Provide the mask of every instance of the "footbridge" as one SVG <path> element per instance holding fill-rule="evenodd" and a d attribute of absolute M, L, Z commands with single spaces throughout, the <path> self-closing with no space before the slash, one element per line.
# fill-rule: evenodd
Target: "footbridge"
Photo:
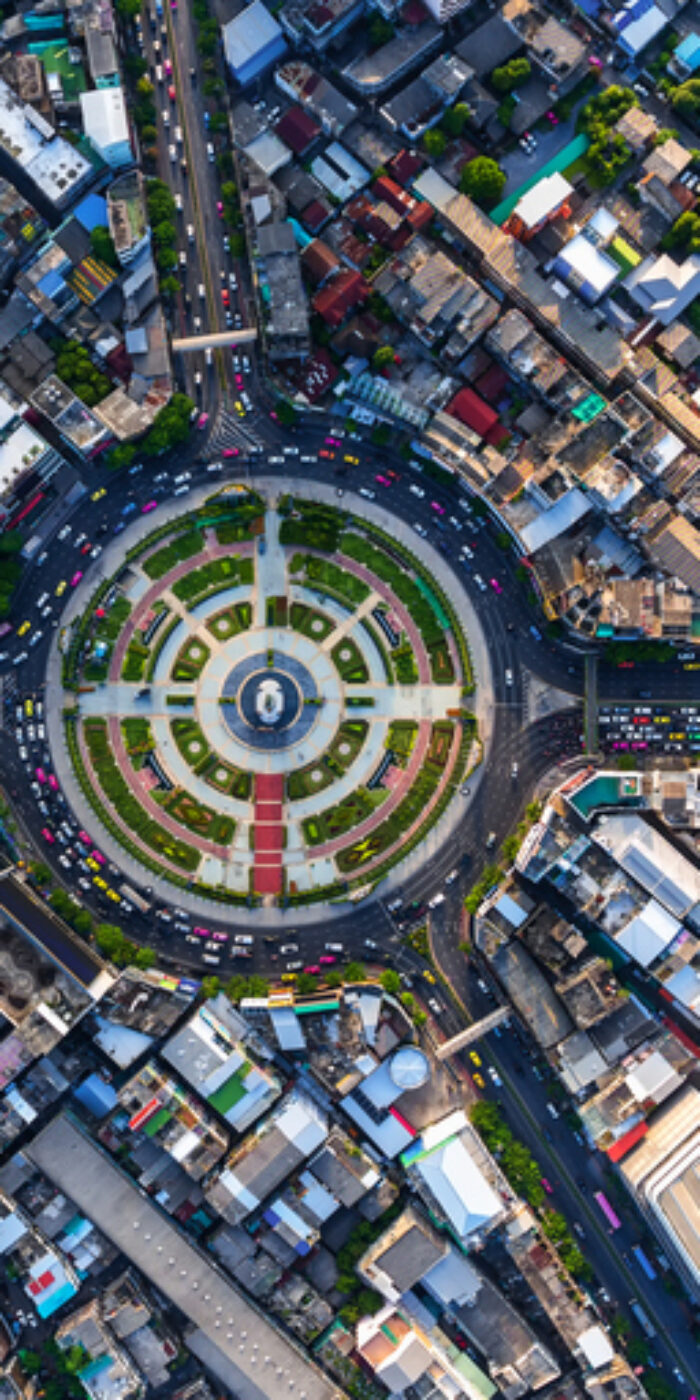
<path fill-rule="evenodd" d="M 512 1015 L 512 1009 L 508 1007 L 502 1007 L 475 1022 L 439 1046 L 436 1051 L 437 1059 L 441 1061 L 446 1059 L 476 1041 L 507 1020 Z"/>

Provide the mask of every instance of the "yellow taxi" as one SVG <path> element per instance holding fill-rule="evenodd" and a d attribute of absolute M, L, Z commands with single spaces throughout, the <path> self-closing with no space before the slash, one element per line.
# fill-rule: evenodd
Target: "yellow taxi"
<path fill-rule="evenodd" d="M 91 501 L 96 502 L 103 498 L 107 494 L 106 487 L 101 487 L 94 491 L 91 496 Z"/>
<path fill-rule="evenodd" d="M 436 983 L 436 979 L 434 975 L 427 969 L 423 971 L 423 976 L 429 983 L 434 984 Z"/>
<path fill-rule="evenodd" d="M 475 1085 L 479 1088 L 483 1090 L 485 1087 L 485 1081 L 479 1072 L 473 1074 L 473 1080 Z"/>
<path fill-rule="evenodd" d="M 55 590 L 55 596 L 61 597 L 65 591 L 67 587 L 67 581 L 65 580 L 60 581 Z"/>
<path fill-rule="evenodd" d="M 106 882 L 103 877 L 95 875 L 97 876 L 93 876 L 93 882 L 96 886 L 98 888 L 104 891 L 108 891 L 108 886 Z"/>
<path fill-rule="evenodd" d="M 30 719 L 34 713 L 34 704 L 32 699 L 29 696 L 25 701 L 25 716 Z"/>
<path fill-rule="evenodd" d="M 99 863 L 91 857 L 87 857 L 86 862 L 88 868 L 94 871 L 99 873 L 100 869 Z"/>
<path fill-rule="evenodd" d="M 120 903 L 120 895 L 112 887 L 108 887 L 105 892 L 108 899 L 116 903 Z"/>
<path fill-rule="evenodd" d="M 30 630 L 31 626 L 31 621 L 27 620 L 21 624 L 17 630 L 17 636 L 21 638 Z"/>
<path fill-rule="evenodd" d="M 475 1066 L 480 1067 L 482 1062 L 478 1054 L 474 1051 L 469 1051 L 469 1057 L 472 1062 Z"/>
<path fill-rule="evenodd" d="M 287 972 L 282 974 L 281 981 L 287 983 L 292 983 L 296 981 L 296 974 Z"/>
<path fill-rule="evenodd" d="M 239 400 L 235 400 L 234 406 L 236 413 L 241 417 L 245 417 L 245 411 L 242 402 Z"/>
<path fill-rule="evenodd" d="M 344 455 L 344 462 L 351 465 L 359 465 L 359 459 L 355 456 L 348 454 Z"/>
<path fill-rule="evenodd" d="M 700 662 L 693 662 L 691 663 L 685 663 L 683 669 L 686 671 L 693 671 L 700 670 Z"/>

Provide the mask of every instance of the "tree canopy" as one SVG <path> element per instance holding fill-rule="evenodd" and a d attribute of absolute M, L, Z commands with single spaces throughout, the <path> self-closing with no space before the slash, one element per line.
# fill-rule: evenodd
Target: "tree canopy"
<path fill-rule="evenodd" d="M 493 205 L 501 198 L 506 182 L 506 174 L 492 158 L 478 155 L 463 166 L 459 183 L 459 187 L 462 193 L 470 197 L 479 205 Z"/>
<path fill-rule="evenodd" d="M 512 58 L 505 64 L 494 69 L 491 74 L 491 84 L 498 93 L 508 93 L 525 82 L 530 77 L 532 69 L 529 61 L 526 57 Z"/>

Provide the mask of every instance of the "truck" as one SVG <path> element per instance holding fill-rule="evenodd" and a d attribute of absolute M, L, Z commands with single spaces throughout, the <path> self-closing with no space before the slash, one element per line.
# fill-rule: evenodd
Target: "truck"
<path fill-rule="evenodd" d="M 641 1246 L 633 1246 L 632 1253 L 643 1272 L 650 1281 L 654 1281 L 657 1277 L 656 1271 Z"/>
<path fill-rule="evenodd" d="M 629 1306 L 630 1310 L 644 1332 L 648 1339 L 653 1339 L 656 1335 L 656 1331 L 644 1310 L 636 1299 L 630 1299 Z"/>
<path fill-rule="evenodd" d="M 132 887 L 125 883 L 122 883 L 119 888 L 119 892 L 122 898 L 137 909 L 143 914 L 149 913 L 152 904 L 135 891 Z"/>

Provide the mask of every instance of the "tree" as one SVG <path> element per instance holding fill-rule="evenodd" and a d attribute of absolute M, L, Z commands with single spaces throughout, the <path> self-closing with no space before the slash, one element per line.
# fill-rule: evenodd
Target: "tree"
<path fill-rule="evenodd" d="M 364 966 L 358 961 L 350 961 L 346 966 L 344 975 L 346 982 L 363 982 L 366 978 L 366 972 Z"/>
<path fill-rule="evenodd" d="M 387 969 L 380 975 L 380 984 L 385 992 L 396 995 L 400 993 L 401 987 L 401 980 L 399 975 L 394 969 Z"/>
<path fill-rule="evenodd" d="M 202 979 L 201 986 L 202 995 L 207 999 L 214 998 L 218 993 L 220 989 L 220 979 L 216 976 L 207 976 Z"/>
<path fill-rule="evenodd" d="M 611 85 L 587 101 L 577 116 L 577 130 L 588 135 L 593 142 L 603 138 L 615 125 L 620 118 L 632 107 L 638 105 L 637 99 L 632 89 L 616 85 Z"/>
<path fill-rule="evenodd" d="M 167 275 L 160 279 L 159 288 L 162 296 L 175 297 L 181 291 L 181 285 L 177 278 L 171 275 Z"/>
<path fill-rule="evenodd" d="M 153 98 L 155 89 L 153 84 L 148 76 L 144 75 L 138 79 L 136 86 L 136 90 L 140 97 Z"/>
<path fill-rule="evenodd" d="M 159 271 L 167 273 L 172 271 L 177 265 L 177 254 L 174 248 L 165 246 L 161 246 L 156 248 L 155 260 Z"/>
<path fill-rule="evenodd" d="M 414 1024 L 419 1028 L 425 1025 L 427 1021 L 427 1013 L 420 1008 L 414 1012 L 413 1018 Z"/>
<path fill-rule="evenodd" d="M 687 120 L 697 122 L 700 115 L 700 78 L 691 78 L 674 89 L 671 95 L 671 105 L 674 111 Z"/>
<path fill-rule="evenodd" d="M 181 394 L 174 394 L 168 403 L 157 414 L 153 424 L 142 445 L 142 454 L 149 456 L 157 455 L 185 441 L 189 435 L 191 425 L 190 417 L 195 407 L 194 403 L 188 396 Z"/>
<path fill-rule="evenodd" d="M 134 19 L 140 13 L 141 7 L 141 0 L 116 0 L 116 10 L 121 17 L 128 19 Z"/>
<path fill-rule="evenodd" d="M 286 427 L 295 427 L 297 420 L 297 410 L 286 400 L 282 399 L 278 399 L 275 405 L 275 410 L 279 423 Z"/>
<path fill-rule="evenodd" d="M 215 112 L 210 119 L 210 131 L 214 133 L 228 131 L 228 118 L 224 112 Z"/>
<path fill-rule="evenodd" d="M 156 961 L 156 955 L 152 948 L 143 946 L 139 948 L 135 956 L 134 963 L 137 968 L 141 970 L 147 970 L 153 967 Z"/>
<path fill-rule="evenodd" d="M 247 993 L 247 980 L 242 974 L 236 974 L 227 982 L 224 989 L 227 996 L 232 1003 L 237 1004 Z"/>
<path fill-rule="evenodd" d="M 341 970 L 337 969 L 331 969 L 325 976 L 325 980 L 326 986 L 330 989 L 337 989 L 343 986 L 343 974 Z"/>
<path fill-rule="evenodd" d="M 375 1290 L 370 1288 L 363 1288 L 358 1292 L 356 1300 L 361 1316 L 373 1315 L 383 1306 L 384 1300 L 380 1294 Z"/>
<path fill-rule="evenodd" d="M 269 981 L 264 977 L 258 974 L 252 974 L 248 980 L 248 997 L 265 998 L 269 995 L 270 989 Z"/>
<path fill-rule="evenodd" d="M 71 920 L 72 925 L 75 931 L 81 935 L 87 937 L 90 933 L 92 929 L 92 919 L 88 911 L 78 908 Z"/>
<path fill-rule="evenodd" d="M 386 366 L 395 362 L 395 351 L 390 345 L 381 345 L 375 351 L 372 358 L 372 366 L 374 370 L 380 370 Z"/>
<path fill-rule="evenodd" d="M 152 232 L 153 238 L 155 243 L 158 248 L 165 247 L 172 247 L 176 244 L 177 234 L 174 224 L 167 220 L 164 220 L 154 226 Z"/>
<path fill-rule="evenodd" d="M 459 183 L 460 191 L 481 205 L 493 205 L 501 198 L 507 179 L 505 172 L 490 157 L 477 156 L 463 166 Z"/>
<path fill-rule="evenodd" d="M 120 927 L 116 925 L 107 923 L 99 923 L 95 929 L 95 940 L 99 949 L 108 957 L 112 956 L 113 951 L 121 946 L 124 940 L 122 931 Z"/>
<path fill-rule="evenodd" d="M 447 137 L 444 132 L 438 128 L 434 128 L 425 132 L 423 139 L 423 145 L 426 152 L 432 159 L 439 159 L 445 152 L 447 145 Z"/>
<path fill-rule="evenodd" d="M 526 57 L 512 59 L 504 65 L 494 69 L 491 74 L 491 84 L 498 93 L 509 93 L 515 88 L 527 81 L 531 74 L 531 66 Z"/>
<path fill-rule="evenodd" d="M 35 881 L 41 886 L 45 886 L 50 882 L 51 876 L 51 872 L 49 868 L 45 863 L 37 862 L 30 867 L 30 872 Z"/>
<path fill-rule="evenodd" d="M 312 974 L 303 972 L 298 975 L 296 982 L 296 989 L 299 994 L 304 995 L 312 994 L 316 990 L 317 984 L 316 977 Z"/>
<path fill-rule="evenodd" d="M 469 106 L 465 103 L 457 103 L 444 113 L 440 123 L 441 129 L 450 137 L 460 137 L 471 115 Z"/>
<path fill-rule="evenodd" d="M 136 454 L 136 449 L 134 445 L 129 443 L 116 445 L 108 454 L 107 463 L 111 469 L 117 470 L 130 465 L 134 461 Z"/>
<path fill-rule="evenodd" d="M 35 1376 L 41 1369 L 42 1364 L 40 1355 L 35 1351 L 24 1349 L 19 1350 L 19 1358 L 23 1370 L 26 1376 Z"/>
<path fill-rule="evenodd" d="M 90 236 L 92 252 L 98 258 L 109 266 L 116 269 L 119 265 L 113 240 L 107 227 L 98 224 L 91 231 Z"/>

